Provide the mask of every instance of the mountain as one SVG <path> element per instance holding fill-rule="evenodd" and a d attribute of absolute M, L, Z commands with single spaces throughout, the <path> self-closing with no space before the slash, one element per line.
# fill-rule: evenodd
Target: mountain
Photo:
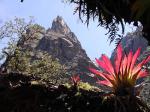
<path fill-rule="evenodd" d="M 31 48 L 33 52 L 38 51 L 38 52 L 40 51 L 49 53 L 52 57 L 58 59 L 61 64 L 65 66 L 66 69 L 68 74 L 72 75 L 76 74 L 80 74 L 82 80 L 85 81 L 95 83 L 95 82 L 92 78 L 88 76 L 89 72 L 87 68 L 87 67 L 92 66 L 94 66 L 90 59 L 87 55 L 85 50 L 82 48 L 81 44 L 74 33 L 71 30 L 63 19 L 62 17 L 58 16 L 53 20 L 51 28 L 46 29 L 48 30 L 43 29 L 43 30 L 39 36 L 38 39 L 34 40 L 31 42 L 26 44 L 26 46 L 30 47 L 30 50 Z"/>
<path fill-rule="evenodd" d="M 128 33 L 126 36 L 122 38 L 121 43 L 122 46 L 124 50 L 124 52 L 128 54 L 130 50 L 134 53 L 135 53 L 135 52 L 140 46 L 141 50 L 141 54 L 145 52 L 144 51 L 147 49 L 148 45 L 148 41 L 142 36 L 142 27 L 140 27 L 136 29 L 137 30 L 131 33 Z M 116 51 L 117 50 L 114 50 L 111 56 L 111 60 L 113 61 Z"/>

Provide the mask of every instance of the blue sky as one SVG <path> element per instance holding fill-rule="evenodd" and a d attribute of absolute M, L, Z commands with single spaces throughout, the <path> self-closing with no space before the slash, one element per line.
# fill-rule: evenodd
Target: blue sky
<path fill-rule="evenodd" d="M 36 22 L 41 25 L 47 28 L 52 26 L 51 25 L 52 21 L 57 15 L 62 16 L 70 28 L 76 35 L 81 43 L 83 48 L 86 50 L 88 56 L 93 60 L 95 58 L 99 58 L 102 53 L 107 55 L 110 56 L 112 51 L 114 48 L 114 44 L 109 45 L 108 37 L 109 36 L 105 35 L 107 32 L 108 31 L 103 28 L 99 27 L 97 27 L 98 23 L 97 21 L 91 21 L 88 27 L 87 26 L 87 25 L 81 22 L 77 14 L 74 15 L 73 13 L 75 6 L 74 4 L 63 3 L 62 0 L 24 0 L 23 4 L 22 2 L 21 4 L 20 0 L 0 0 L 0 24 L 1 24 L 7 20 L 9 20 L 15 17 L 20 17 L 24 18 L 29 19 L 29 16 L 34 16 Z M 131 30 L 128 26 L 127 30 Z M 1 48 L 2 46 L 4 44 L 1 44 Z"/>

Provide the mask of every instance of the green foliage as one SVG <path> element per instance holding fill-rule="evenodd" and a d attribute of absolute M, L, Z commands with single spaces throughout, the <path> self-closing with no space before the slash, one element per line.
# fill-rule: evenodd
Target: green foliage
<path fill-rule="evenodd" d="M 15 53 L 9 60 L 6 67 L 9 72 L 14 72 L 26 74 L 32 76 L 40 83 L 46 84 L 46 85 L 51 83 L 55 84 L 59 84 L 64 83 L 67 81 L 67 74 L 66 76 L 64 68 L 57 60 L 53 59 L 52 58 L 49 54 L 41 52 L 41 56 L 35 59 L 32 59 L 31 53 L 27 51 L 21 51 L 17 49 L 16 48 Z"/>
<path fill-rule="evenodd" d="M 22 34 L 26 33 L 27 29 L 32 25 L 33 25 L 34 21 L 32 17 L 29 22 L 25 22 L 25 19 L 23 18 L 19 18 L 15 17 L 14 20 L 12 20 L 5 22 L 3 26 L 0 27 L 0 37 L 2 38 L 6 37 L 10 37 L 15 38 L 14 35 L 16 35 L 16 36 L 21 38 Z"/>
<path fill-rule="evenodd" d="M 96 91 L 94 92 L 98 91 L 101 92 L 99 91 L 103 91 L 97 87 L 90 85 L 89 83 L 80 81 L 78 84 L 79 85 L 75 85 L 71 83 L 72 84 L 68 83 L 65 83 L 64 86 L 69 89 L 72 88 L 77 87 L 75 88 L 79 91 L 81 90 L 90 91 Z"/>
<path fill-rule="evenodd" d="M 25 73 L 25 74 L 29 72 L 30 70 L 29 71 L 30 63 L 30 58 L 31 58 L 28 53 L 29 52 L 21 52 L 20 50 L 16 49 L 15 52 L 14 56 L 10 58 L 10 60 L 8 62 L 7 67 L 6 67 L 8 71 L 18 72 Z"/>
<path fill-rule="evenodd" d="M 23 45 L 28 42 L 32 41 L 34 39 L 38 39 L 39 35 L 43 33 L 44 29 L 44 28 L 39 25 L 34 23 L 34 18 L 32 17 L 31 16 L 28 22 L 26 22 L 24 18 L 19 18 L 15 17 L 14 19 L 6 22 L 0 27 L 0 39 L 4 39 L 8 38 L 6 39 L 11 41 L 9 41 L 11 44 L 13 40 L 13 43 L 16 43 L 16 46 L 19 47 Z"/>
<path fill-rule="evenodd" d="M 65 73 L 64 65 L 63 67 L 57 60 L 52 58 L 48 53 L 42 53 L 41 52 L 40 57 L 37 57 L 39 58 L 35 60 L 33 59 L 32 63 L 31 61 L 30 70 L 30 74 L 32 74 L 36 77 L 38 78 L 38 77 L 40 78 L 40 82 L 51 83 L 56 84 L 65 83 L 67 80 L 67 75 Z"/>
<path fill-rule="evenodd" d="M 83 89 L 88 91 L 94 89 L 95 87 L 90 85 L 89 83 L 80 82 L 78 85 L 78 88 Z"/>

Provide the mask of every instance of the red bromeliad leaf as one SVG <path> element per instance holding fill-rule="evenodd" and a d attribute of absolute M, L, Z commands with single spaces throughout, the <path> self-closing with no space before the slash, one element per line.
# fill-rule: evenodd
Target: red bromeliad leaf
<path fill-rule="evenodd" d="M 104 60 L 100 60 L 96 59 L 97 64 L 102 68 L 108 73 L 111 75 L 113 75 L 114 78 L 115 76 L 115 75 L 113 67 L 109 59 L 107 59 L 109 58 L 104 55 L 102 55 L 102 59 Z"/>
<path fill-rule="evenodd" d="M 100 67 L 104 69 L 107 73 L 110 73 L 107 75 L 113 76 L 113 78 L 115 78 L 115 74 L 111 72 L 109 68 L 105 62 L 100 60 L 96 59 L 96 61 Z"/>
<path fill-rule="evenodd" d="M 115 82 L 115 81 L 114 77 L 111 75 L 104 73 L 101 72 L 95 69 L 91 68 L 89 68 L 90 71 L 95 74 L 103 78 L 107 81 L 108 81 L 113 85 L 117 84 Z"/>
<path fill-rule="evenodd" d="M 144 78 L 144 77 L 148 76 L 148 72 L 145 70 L 139 70 L 139 72 L 138 72 L 132 76 L 132 80 L 136 80 L 140 78 Z"/>
<path fill-rule="evenodd" d="M 102 77 L 106 80 L 112 80 L 109 78 L 112 78 L 111 75 L 105 74 L 105 75 L 101 72 L 95 69 L 91 68 L 88 69 L 93 73 Z"/>
<path fill-rule="evenodd" d="M 93 73 L 102 77 L 107 80 L 108 80 L 102 73 L 95 69 L 91 68 L 88 69 Z"/>
<path fill-rule="evenodd" d="M 120 72 L 121 74 L 120 75 L 124 76 L 125 75 L 125 71 L 127 67 L 127 63 L 128 63 L 126 55 L 125 55 L 122 61 L 120 68 Z"/>
<path fill-rule="evenodd" d="M 144 64 L 145 64 L 150 61 L 150 56 L 148 56 L 145 60 Z"/>
<path fill-rule="evenodd" d="M 135 74 L 142 69 L 143 65 L 147 63 L 149 60 L 150 62 L 150 56 L 149 56 L 141 62 L 135 67 L 133 69 L 132 74 Z"/>
<path fill-rule="evenodd" d="M 137 65 L 135 65 L 137 66 L 133 68 L 132 74 L 135 74 L 141 70 L 143 65 L 144 65 L 145 60 L 144 60 L 141 62 Z"/>
<path fill-rule="evenodd" d="M 110 72 L 110 74 L 115 75 L 114 69 L 110 60 L 106 55 L 102 55 L 102 57 L 101 57 L 103 61 L 104 61 L 108 68 L 108 72 Z"/>
<path fill-rule="evenodd" d="M 117 48 L 117 53 L 115 59 L 115 68 L 117 75 L 119 73 L 119 69 L 121 64 L 122 56 L 122 48 L 120 43 Z"/>
<path fill-rule="evenodd" d="M 108 68 L 104 62 L 103 61 L 96 58 L 97 59 L 95 59 L 98 65 L 102 68 L 107 71 L 108 69 Z"/>
<path fill-rule="evenodd" d="M 102 68 L 108 73 L 111 75 L 115 75 L 113 74 L 112 73 L 105 62 L 101 60 L 96 59 L 97 64 Z"/>
<path fill-rule="evenodd" d="M 133 56 L 133 52 L 131 51 L 130 51 L 127 58 L 128 62 L 127 63 L 127 71 L 130 72 L 130 68 Z"/>
<path fill-rule="evenodd" d="M 106 80 L 100 81 L 102 80 L 99 80 L 95 83 L 100 84 L 107 86 L 112 87 L 114 86 L 108 81 Z"/>
<path fill-rule="evenodd" d="M 71 78 L 71 80 L 73 84 L 77 84 L 80 80 L 80 79 L 79 75 L 73 75 Z"/>
<path fill-rule="evenodd" d="M 148 76 L 148 72 L 145 70 L 141 71 L 140 71 L 137 77 L 138 78 L 136 79 L 141 78 Z"/>
<path fill-rule="evenodd" d="M 138 49 L 134 55 L 132 59 L 131 66 L 130 67 L 131 72 L 132 71 L 138 57 L 139 57 L 141 50 L 141 48 L 138 48 Z"/>

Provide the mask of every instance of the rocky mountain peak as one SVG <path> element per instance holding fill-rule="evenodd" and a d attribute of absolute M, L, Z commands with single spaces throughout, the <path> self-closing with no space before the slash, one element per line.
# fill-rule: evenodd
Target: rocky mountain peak
<path fill-rule="evenodd" d="M 66 23 L 64 21 L 62 17 L 58 16 L 53 20 L 52 25 L 52 27 L 47 29 L 41 34 L 39 35 L 38 40 L 30 42 L 31 43 L 27 46 L 30 51 L 36 52 L 36 56 L 40 55 L 40 52 L 46 52 L 54 58 L 58 60 L 65 68 L 67 72 L 65 73 L 67 74 L 71 75 L 70 76 L 74 74 L 82 74 L 81 77 L 82 81 L 89 82 L 93 84 L 95 84 L 95 80 L 92 78 L 88 76 L 90 74 L 88 69 L 87 68 L 87 67 L 92 66 L 94 66 L 90 59 L 87 55 L 85 50 L 82 47 L 82 46 L 77 37 L 70 29 Z"/>
<path fill-rule="evenodd" d="M 71 31 L 67 24 L 66 23 L 61 16 L 58 16 L 53 20 L 51 30 L 58 33 L 65 34 L 69 34 Z"/>

